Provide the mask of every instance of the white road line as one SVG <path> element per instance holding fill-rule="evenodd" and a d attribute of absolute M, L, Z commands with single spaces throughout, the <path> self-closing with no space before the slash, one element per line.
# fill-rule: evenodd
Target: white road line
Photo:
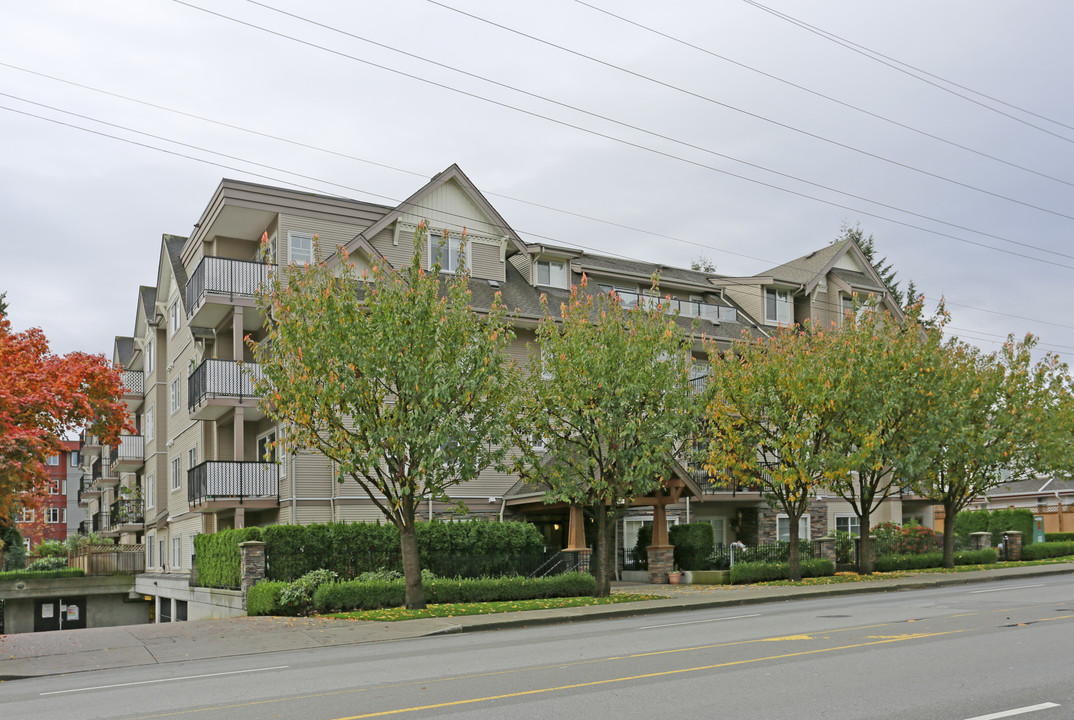
<path fill-rule="evenodd" d="M 80 688 L 40 693 L 39 696 L 44 696 L 104 689 L 176 681 L 180 680 L 195 679 L 249 673 L 288 668 L 290 666 L 275 666 L 271 667 L 225 672 L 159 679 Z"/>
<path fill-rule="evenodd" d="M 753 614 L 716 618 L 707 620 L 689 621 L 641 627 L 640 629 L 649 629 L 669 627 L 674 626 L 713 622 L 726 620 L 758 617 L 762 615 L 758 613 L 759 614 Z"/>
<path fill-rule="evenodd" d="M 1020 586 L 1006 587 L 984 590 L 972 591 L 966 594 L 972 594 L 987 593 L 1001 591 L 1021 589 L 1040 587 L 1045 586 L 1045 584 L 1037 584 Z"/>
<path fill-rule="evenodd" d="M 1060 707 L 1058 703 L 1047 702 L 1036 705 L 1019 708 L 966 719 L 968 720 L 994 720 L 1051 708 L 1056 707 Z"/>

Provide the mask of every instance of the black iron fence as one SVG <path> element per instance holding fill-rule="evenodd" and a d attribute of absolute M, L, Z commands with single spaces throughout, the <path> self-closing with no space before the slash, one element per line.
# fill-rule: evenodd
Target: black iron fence
<path fill-rule="evenodd" d="M 279 465 L 261 462 L 219 461 L 206 461 L 188 470 L 188 504 L 195 505 L 218 499 L 269 498 L 278 498 L 279 478 Z"/>
<path fill-rule="evenodd" d="M 234 361 L 214 359 L 206 359 L 188 376 L 188 407 L 192 411 L 208 397 L 227 397 L 241 398 L 257 397 L 253 381 L 262 377 L 260 365 L 253 363 L 239 363 Z"/>
<path fill-rule="evenodd" d="M 239 297 L 253 298 L 258 289 L 267 280 L 270 269 L 276 266 L 256 262 L 217 257 L 204 257 L 194 271 L 186 285 L 186 306 L 189 310 L 197 305 L 198 300 L 207 293 L 226 295 L 230 298 Z"/>
<path fill-rule="evenodd" d="M 107 531 L 111 529 L 110 514 L 106 511 L 100 511 L 102 512 L 93 513 L 90 519 L 92 532 L 97 533 Z"/>
<path fill-rule="evenodd" d="M 144 522 L 144 516 L 143 505 L 142 500 L 124 499 L 114 502 L 111 506 L 111 512 L 110 519 L 113 526 L 124 524 L 140 524 Z"/>

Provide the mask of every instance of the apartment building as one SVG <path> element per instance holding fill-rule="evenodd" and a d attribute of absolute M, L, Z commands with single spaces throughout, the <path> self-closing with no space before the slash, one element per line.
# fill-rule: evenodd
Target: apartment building
<path fill-rule="evenodd" d="M 517 337 L 509 351 L 521 363 L 528 358 L 541 314 L 541 294 L 556 308 L 585 273 L 591 291 L 616 291 L 624 304 L 649 303 L 651 275 L 659 271 L 661 294 L 671 297 L 671 309 L 697 332 L 695 382 L 702 383 L 707 370 L 701 333 L 725 348 L 745 337 L 762 335 L 800 313 L 839 318 L 825 307 L 839 292 L 849 296 L 884 285 L 854 244 L 839 243 L 753 278 L 738 278 L 593 254 L 567 247 L 525 243 L 456 165 L 441 172 L 396 207 L 230 180 L 222 180 L 188 237 L 163 235 L 155 285 L 138 288 L 133 335 L 117 339 L 113 359 L 123 370 L 127 406 L 139 435 L 125 436 L 117 448 L 102 448 L 87 437 L 83 451 L 88 477 L 80 498 L 93 515 L 92 529 L 124 541 L 145 543 L 148 572 L 172 575 L 189 573 L 195 535 L 238 526 L 381 520 L 379 511 L 355 483 L 338 483 L 331 460 L 312 454 L 274 455 L 270 447 L 279 431 L 260 409 L 251 378 L 259 372 L 245 338 L 264 338 L 264 318 L 256 307 L 255 292 L 277 265 L 329 259 L 343 246 L 359 270 L 385 261 L 396 268 L 411 261 L 415 228 L 425 220 L 431 229 L 421 260 L 429 267 L 438 252 L 444 273 L 469 268 L 474 308 L 488 309 L 497 291 L 514 311 Z M 711 521 L 718 542 L 780 533 L 779 521 L 755 489 L 733 487 L 677 462 L 678 500 L 666 509 L 669 518 Z M 568 509 L 549 505 L 514 476 L 487 469 L 477 479 L 451 489 L 452 499 L 465 501 L 473 516 L 533 520 L 552 546 L 568 546 Z M 842 506 L 824 499 L 809 521 L 817 534 L 842 524 Z M 629 547 L 638 528 L 653 517 L 642 508 L 621 525 L 620 545 Z M 431 519 L 449 514 L 450 508 L 430 501 L 424 510 Z M 776 291 L 777 312 L 765 312 L 770 289 Z M 883 519 L 902 520 L 901 509 L 894 506 Z M 793 315 L 778 309 L 792 296 Z M 460 259 L 459 249 L 464 227 L 468 243 Z M 446 254 L 436 243 L 447 234 Z"/>
<path fill-rule="evenodd" d="M 79 451 L 80 441 L 62 441 L 62 450 L 48 457 L 46 464 L 47 482 L 41 493 L 32 497 L 27 494 L 23 496 L 24 504 L 16 516 L 16 527 L 22 536 L 27 555 L 33 555 L 33 550 L 44 541 L 65 541 L 68 536 L 76 531 L 85 514 L 78 506 L 76 499 L 82 476 Z"/>

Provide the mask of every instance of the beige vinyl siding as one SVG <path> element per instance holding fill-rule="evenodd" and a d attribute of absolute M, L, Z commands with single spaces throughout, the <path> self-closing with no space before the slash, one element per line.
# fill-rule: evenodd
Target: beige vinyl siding
<path fill-rule="evenodd" d="M 369 501 L 361 502 L 348 501 L 336 503 L 336 521 L 349 523 L 356 522 L 388 522 L 380 509 Z M 422 509 L 419 507 L 419 515 L 422 515 Z"/>
<path fill-rule="evenodd" d="M 764 292 L 762 287 L 749 285 L 739 286 L 728 285 L 725 289 L 725 295 L 738 305 L 742 310 L 759 323 L 764 324 L 765 320 L 764 305 Z"/>
<path fill-rule="evenodd" d="M 291 475 L 293 484 L 293 496 L 299 499 L 306 498 L 327 498 L 333 496 L 335 482 L 332 462 L 323 456 L 303 453 L 294 457 Z"/>
<path fill-rule="evenodd" d="M 482 471 L 476 479 L 449 488 L 448 493 L 451 498 L 463 498 L 470 505 L 476 502 L 465 497 L 474 496 L 481 500 L 476 504 L 487 504 L 488 497 L 496 497 L 498 501 L 518 480 L 518 475 L 502 473 L 492 469 L 487 469 Z"/>
<path fill-rule="evenodd" d="M 529 255 L 521 253 L 517 253 L 508 258 L 508 260 L 529 284 L 533 284 L 533 278 L 531 277 L 532 265 L 532 261 Z"/>
<path fill-rule="evenodd" d="M 297 524 L 306 525 L 316 523 L 327 523 L 332 521 L 332 506 L 327 502 L 299 502 L 294 509 L 295 519 Z"/>
<path fill-rule="evenodd" d="M 277 238 L 278 260 L 281 265 L 289 258 L 289 241 L 288 236 L 291 232 L 317 236 L 318 249 L 317 260 L 322 261 L 334 254 L 339 246 L 346 244 L 368 226 L 340 223 L 293 215 L 280 214 L 279 219 L 279 229 Z"/>
<path fill-rule="evenodd" d="M 531 354 L 536 352 L 536 336 L 534 331 L 526 328 L 516 328 L 516 336 L 508 347 L 507 351 L 510 357 L 522 368 L 527 368 Z"/>
<path fill-rule="evenodd" d="M 828 327 L 833 321 L 838 323 L 841 318 L 841 299 L 839 294 L 830 283 L 827 291 L 819 291 L 815 293 L 812 302 L 812 315 L 811 320 L 815 327 L 823 329 Z"/>
<path fill-rule="evenodd" d="M 483 242 L 470 242 L 470 250 L 471 276 L 475 278 L 497 280 L 503 283 L 506 279 L 505 272 L 505 264 L 500 258 L 501 249 L 498 245 L 494 246 Z"/>
<path fill-rule="evenodd" d="M 832 267 L 837 268 L 859 272 L 868 272 L 848 253 L 843 253 L 836 261 Z"/>
<path fill-rule="evenodd" d="M 217 257 L 249 261 L 257 261 L 260 244 L 260 236 L 255 239 L 230 238 L 217 236 L 212 243 L 212 254 Z M 192 260 L 191 269 L 195 268 L 200 258 L 196 257 Z"/>
<path fill-rule="evenodd" d="M 408 229 L 400 229 L 397 240 L 395 235 L 397 222 L 390 225 L 375 235 L 370 241 L 371 245 L 386 258 L 393 268 L 400 268 L 406 266 L 413 256 L 414 248 L 414 239 L 412 231 Z M 423 265 L 426 264 L 426 249 L 422 248 Z"/>

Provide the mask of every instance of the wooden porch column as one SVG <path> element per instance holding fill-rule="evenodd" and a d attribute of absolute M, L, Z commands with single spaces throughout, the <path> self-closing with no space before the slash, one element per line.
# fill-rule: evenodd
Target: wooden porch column
<path fill-rule="evenodd" d="M 233 310 L 233 327 L 232 331 L 233 351 L 233 360 L 237 362 L 243 360 L 244 356 L 244 339 L 243 322 L 244 308 L 241 306 L 236 306 Z"/>
<path fill-rule="evenodd" d="M 672 570 L 674 563 L 673 552 L 674 548 L 670 545 L 667 530 L 666 509 L 663 497 L 657 497 L 653 506 L 652 540 L 650 545 L 647 549 L 648 563 L 648 575 L 650 584 L 666 584 L 668 580 L 668 572 Z"/>
<path fill-rule="evenodd" d="M 569 509 L 568 530 L 568 534 L 566 552 L 575 552 L 587 550 L 587 546 L 585 541 L 584 520 L 583 512 L 581 507 L 576 505 L 571 505 Z"/>

